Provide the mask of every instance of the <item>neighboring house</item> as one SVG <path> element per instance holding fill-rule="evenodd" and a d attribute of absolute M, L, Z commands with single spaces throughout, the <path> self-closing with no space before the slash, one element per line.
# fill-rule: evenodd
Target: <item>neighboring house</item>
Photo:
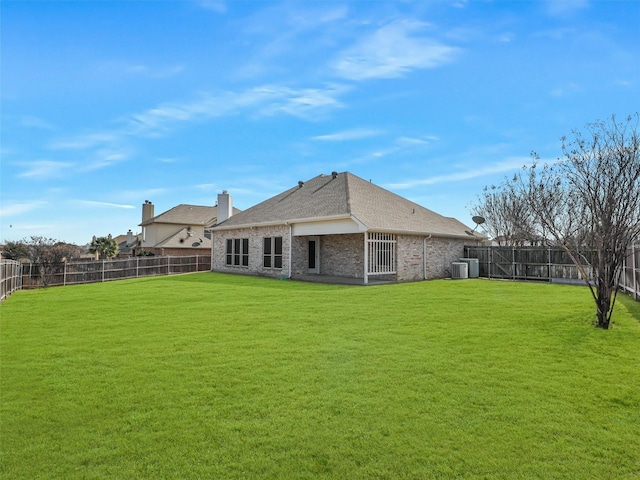
<path fill-rule="evenodd" d="M 135 256 L 135 250 L 139 243 L 141 239 L 141 234 L 133 234 L 132 230 L 128 230 L 127 234 L 115 236 L 114 239 L 118 245 L 118 252 L 116 256 L 117 258 L 126 257 L 130 257 Z"/>
<path fill-rule="evenodd" d="M 331 277 L 366 284 L 376 279 L 400 282 L 451 276 L 451 263 L 463 256 L 463 246 L 485 239 L 482 235 L 466 233 L 469 228 L 456 219 L 444 217 L 352 174 L 334 172 L 330 175 L 320 175 L 221 222 L 213 228 L 212 270 L 217 271 L 286 278 L 309 279 L 313 276 L 329 281 Z"/>
<path fill-rule="evenodd" d="M 197 254 L 210 255 L 212 246 L 211 235 L 208 229 L 217 223 L 219 219 L 223 220 L 240 211 L 231 207 L 231 196 L 224 192 L 218 196 L 218 205 L 212 207 L 181 204 L 159 215 L 154 216 L 154 204 L 147 200 L 142 206 L 142 218 L 140 239 L 134 253 L 139 254 L 144 251 L 157 255 L 193 255 Z"/>

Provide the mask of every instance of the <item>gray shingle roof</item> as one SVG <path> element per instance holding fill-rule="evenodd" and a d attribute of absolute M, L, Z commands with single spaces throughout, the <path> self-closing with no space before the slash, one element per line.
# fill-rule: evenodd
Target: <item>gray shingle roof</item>
<path fill-rule="evenodd" d="M 310 221 L 330 217 L 354 217 L 372 231 L 421 234 L 472 239 L 464 232 L 470 228 L 453 218 L 442 216 L 419 205 L 348 172 L 335 175 L 320 175 L 233 216 L 215 228 L 221 229 L 238 228 L 288 222 Z"/>
<path fill-rule="evenodd" d="M 210 226 L 216 223 L 217 217 L 217 207 L 201 206 L 180 204 L 161 214 L 151 218 L 140 224 L 142 226 L 154 223 L 159 223 L 185 225 L 197 225 Z M 234 214 L 241 212 L 234 208 Z"/>

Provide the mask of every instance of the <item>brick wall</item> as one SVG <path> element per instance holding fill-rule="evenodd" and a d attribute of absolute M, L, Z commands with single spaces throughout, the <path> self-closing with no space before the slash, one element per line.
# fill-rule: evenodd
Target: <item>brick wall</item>
<path fill-rule="evenodd" d="M 278 277 L 289 274 L 289 226 L 275 226 L 214 232 L 212 270 L 222 272 Z M 320 235 L 320 274 L 356 278 L 364 278 L 364 234 Z M 421 280 L 425 278 L 424 252 L 424 237 L 412 235 L 397 235 L 396 240 L 397 281 L 401 282 Z M 451 272 L 451 263 L 463 257 L 465 240 L 438 238 L 433 237 L 426 241 L 427 260 L 426 265 L 426 279 L 450 277 Z M 226 266 L 226 239 L 249 238 L 249 267 Z M 283 240 L 283 269 L 266 269 L 262 267 L 263 253 L 263 238 L 281 236 Z M 292 238 L 292 257 L 291 274 L 293 278 L 308 274 L 308 236 Z"/>
<path fill-rule="evenodd" d="M 432 238 L 427 241 L 427 273 L 426 277 L 429 279 L 438 278 L 446 278 L 451 276 L 451 263 L 457 261 L 464 256 L 464 245 L 470 242 L 463 240 L 440 238 Z"/>
<path fill-rule="evenodd" d="M 397 257 L 397 282 L 421 280 L 425 278 L 430 279 L 451 277 L 451 263 L 464 256 L 464 244 L 469 243 L 464 240 L 441 238 L 430 238 L 426 240 L 426 251 L 427 257 L 425 277 L 424 250 L 424 236 L 397 235 L 396 253 Z"/>
<path fill-rule="evenodd" d="M 406 281 L 415 281 L 424 279 L 424 237 L 408 235 L 396 235 L 396 261 L 397 281 L 401 282 Z"/>
<path fill-rule="evenodd" d="M 347 234 L 343 235 L 327 235 L 319 237 L 320 259 L 320 274 L 356 278 L 363 278 L 363 245 L 364 239 L 363 234 Z M 308 275 L 308 242 L 310 237 L 306 236 L 294 237 L 293 242 L 292 276 Z"/>
<path fill-rule="evenodd" d="M 278 225 L 266 227 L 256 227 L 249 229 L 237 229 L 225 231 L 213 231 L 213 247 L 212 270 L 218 272 L 236 273 L 274 277 L 287 276 L 289 267 L 289 227 L 284 225 Z M 226 239 L 249 238 L 249 266 L 230 266 L 226 265 Z M 278 237 L 282 237 L 283 244 L 282 269 L 266 268 L 263 267 L 263 239 L 266 237 Z"/>

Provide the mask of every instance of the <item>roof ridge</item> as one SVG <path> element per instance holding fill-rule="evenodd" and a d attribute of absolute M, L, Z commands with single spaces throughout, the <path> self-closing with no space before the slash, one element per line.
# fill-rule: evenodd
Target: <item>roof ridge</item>
<path fill-rule="evenodd" d="M 343 174 L 345 177 L 346 200 L 347 210 L 350 215 L 354 214 L 353 213 L 352 211 L 351 200 L 351 193 L 349 185 L 350 183 L 350 177 L 353 175 L 348 172 L 344 172 Z"/>

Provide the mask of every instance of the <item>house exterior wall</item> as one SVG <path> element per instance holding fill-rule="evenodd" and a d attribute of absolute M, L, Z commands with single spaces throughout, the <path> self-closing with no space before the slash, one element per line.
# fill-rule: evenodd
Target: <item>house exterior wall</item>
<path fill-rule="evenodd" d="M 156 256 L 181 256 L 204 255 L 210 255 L 212 251 L 208 248 L 174 248 L 144 247 L 136 247 L 136 253 L 143 251 L 148 252 Z"/>
<path fill-rule="evenodd" d="M 464 255 L 464 246 L 470 242 L 462 239 L 436 238 L 431 238 L 427 240 L 427 248 L 426 279 L 443 278 L 451 277 L 451 263 L 459 261 Z"/>
<path fill-rule="evenodd" d="M 159 243 L 174 235 L 190 225 L 153 223 L 144 227 L 146 230 L 144 239 L 141 243 L 141 247 L 153 247 Z M 191 225 L 193 238 L 205 238 L 204 226 L 202 225 Z"/>
<path fill-rule="evenodd" d="M 285 225 L 280 226 L 260 227 L 222 231 L 214 231 L 212 267 L 213 271 L 275 277 L 289 275 L 289 227 Z M 451 263 L 464 256 L 464 246 L 467 242 L 463 239 L 431 238 L 415 235 L 398 235 L 396 237 L 396 274 L 395 279 L 399 282 L 416 281 L 425 279 L 445 278 L 451 276 Z M 320 274 L 352 278 L 364 278 L 364 234 L 357 234 L 329 235 L 318 236 L 320 244 Z M 291 274 L 292 278 L 308 275 L 308 243 L 310 236 L 292 236 L 291 253 Z M 283 262 L 282 269 L 264 269 L 263 264 L 263 238 L 281 236 L 283 240 Z M 226 239 L 249 238 L 249 263 L 247 267 L 226 265 Z M 425 246 L 425 237 L 427 259 L 425 264 L 424 258 Z"/>
<path fill-rule="evenodd" d="M 217 230 L 213 232 L 212 265 L 212 271 L 273 277 L 288 276 L 289 266 L 289 227 L 285 225 L 278 225 L 265 227 L 256 227 L 249 229 Z M 248 238 L 249 244 L 248 266 L 232 266 L 226 265 L 226 239 L 237 239 Z M 263 268 L 263 239 L 267 237 L 282 237 L 282 268 Z"/>
<path fill-rule="evenodd" d="M 451 263 L 464 256 L 464 245 L 469 242 L 459 239 L 438 238 L 410 235 L 397 235 L 396 254 L 397 263 L 396 267 L 397 271 L 396 278 L 398 282 L 415 281 L 425 279 L 445 278 L 451 276 Z M 424 261 L 425 244 L 426 237 L 426 266 Z"/>
<path fill-rule="evenodd" d="M 344 234 L 342 235 L 325 235 L 319 236 L 320 250 L 320 274 L 353 278 L 363 278 L 363 256 L 364 234 Z M 308 246 L 309 236 L 298 236 L 293 238 L 292 261 L 292 277 L 308 275 Z"/>
<path fill-rule="evenodd" d="M 396 235 L 396 279 L 400 282 L 421 280 L 425 278 L 424 271 L 424 237 L 409 235 Z"/>

